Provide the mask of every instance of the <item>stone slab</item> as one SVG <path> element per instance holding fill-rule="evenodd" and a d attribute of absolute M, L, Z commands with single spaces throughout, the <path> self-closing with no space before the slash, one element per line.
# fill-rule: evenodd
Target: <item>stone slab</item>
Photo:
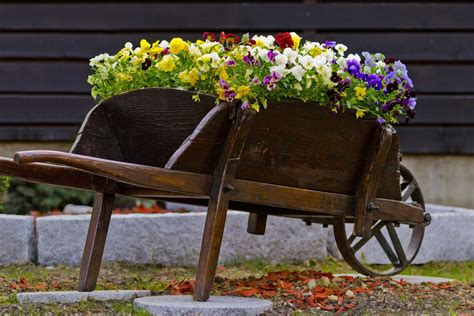
<path fill-rule="evenodd" d="M 193 213 L 141 214 L 113 215 L 111 222 L 104 255 L 104 261 L 116 261 L 141 264 L 150 263 L 166 265 L 192 266 L 196 265 L 200 249 L 206 213 L 194 212 Z M 246 233 L 248 214 L 243 212 L 229 211 L 226 224 L 220 258 L 220 262 L 225 262 L 254 259 L 259 259 L 277 262 L 313 259 L 322 259 L 326 257 L 326 231 L 319 225 L 308 226 L 300 220 L 269 216 L 267 223 L 267 232 L 263 237 Z M 85 242 L 90 216 L 86 215 L 68 216 L 63 215 L 37 218 L 38 262 L 42 265 L 79 265 Z"/>
<path fill-rule="evenodd" d="M 82 301 L 86 301 L 91 299 L 99 301 L 115 300 L 126 301 L 130 301 L 137 298 L 151 295 L 150 290 L 108 290 L 106 291 L 80 292 L 76 291 L 41 292 L 26 292 L 17 294 L 17 298 L 20 303 L 73 303 Z"/>
<path fill-rule="evenodd" d="M 390 277 L 393 279 L 399 281 L 403 279 L 405 281 L 409 283 L 416 284 L 420 284 L 426 282 L 434 283 L 436 283 L 434 284 L 455 282 L 457 280 L 447 278 L 435 277 L 428 276 L 408 275 L 398 275 Z M 366 278 L 366 276 L 359 274 L 335 274 L 336 277 L 341 276 L 350 276 L 355 277 Z"/>
<path fill-rule="evenodd" d="M 272 308 L 272 301 L 261 299 L 226 296 L 211 296 L 207 302 L 197 302 L 193 301 L 191 296 L 187 295 L 185 296 L 156 296 L 140 298 L 134 301 L 134 305 L 147 311 L 154 315 L 172 316 L 179 315 L 193 315 L 222 316 L 259 315 Z"/>
<path fill-rule="evenodd" d="M 423 264 L 432 261 L 474 261 L 474 228 L 474 210 L 445 206 L 426 204 L 427 210 L 431 215 L 432 219 L 431 224 L 426 228 L 424 238 L 420 250 L 413 263 L 416 264 Z M 367 262 L 372 263 L 383 264 L 390 263 L 379 245 L 375 240 L 372 240 L 357 253 Z M 327 251 L 334 257 L 340 259 L 342 258 L 337 248 L 331 226 L 328 232 L 328 238 Z M 410 230 L 407 228 L 399 233 L 400 241 L 405 245 L 409 242 L 410 234 Z M 352 225 L 347 225 L 345 230 L 352 231 Z M 389 240 L 388 233 L 383 229 L 385 237 Z"/>
<path fill-rule="evenodd" d="M 30 216 L 0 214 L 0 265 L 18 264 L 30 262 L 30 261 L 34 260 L 35 255 L 34 234 L 33 236 L 34 226 L 34 218 Z"/>

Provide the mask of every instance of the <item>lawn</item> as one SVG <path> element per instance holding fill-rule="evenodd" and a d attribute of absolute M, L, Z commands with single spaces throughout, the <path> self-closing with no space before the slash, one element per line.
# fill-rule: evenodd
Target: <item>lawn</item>
<path fill-rule="evenodd" d="M 387 279 L 357 279 L 332 277 L 331 273 L 354 273 L 343 261 L 328 260 L 322 261 L 307 261 L 297 264 L 273 264 L 260 261 L 235 262 L 218 267 L 218 275 L 214 289 L 214 294 L 266 297 L 275 301 L 275 310 L 268 314 L 305 312 L 318 310 L 339 311 L 349 311 L 353 313 L 376 312 L 403 312 L 408 311 L 434 313 L 474 312 L 474 262 L 445 262 L 411 266 L 403 274 L 445 277 L 456 279 L 460 282 L 438 286 L 433 284 L 412 285 Z M 101 313 L 147 315 L 144 311 L 133 309 L 131 302 L 97 302 L 91 301 L 75 304 L 50 304 L 46 305 L 18 304 L 15 293 L 29 291 L 51 291 L 74 290 L 77 283 L 78 269 L 69 267 L 42 267 L 31 265 L 14 265 L 0 268 L 0 313 L 22 313 L 27 311 L 32 314 L 43 314 L 50 311 L 55 314 L 76 313 Z M 99 278 L 98 289 L 149 289 L 155 294 L 186 294 L 190 293 L 195 272 L 194 268 L 164 267 L 149 265 L 104 264 Z"/>

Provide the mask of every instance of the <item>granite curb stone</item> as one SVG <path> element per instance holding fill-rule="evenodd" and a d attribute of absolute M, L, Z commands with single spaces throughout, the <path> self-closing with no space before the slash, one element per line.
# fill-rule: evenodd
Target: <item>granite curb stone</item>
<path fill-rule="evenodd" d="M 206 213 L 196 212 L 180 214 L 145 214 L 113 215 L 111 222 L 104 255 L 104 261 L 113 261 L 133 263 L 150 263 L 168 265 L 192 266 L 197 263 L 201 242 Z M 263 237 L 246 233 L 248 214 L 243 212 L 229 211 L 221 250 L 220 261 L 224 262 L 254 259 L 259 259 L 277 262 L 303 260 L 314 258 L 323 260 L 326 256 L 326 244 L 327 232 L 319 225 L 308 226 L 300 220 L 269 216 L 267 223 L 267 232 Z M 66 215 L 37 218 L 38 262 L 42 265 L 79 265 L 85 242 L 90 216 L 86 215 L 67 216 Z"/>
<path fill-rule="evenodd" d="M 0 265 L 19 264 L 33 261 L 35 256 L 35 247 L 33 235 L 34 227 L 34 218 L 31 216 L 0 214 Z"/>
<path fill-rule="evenodd" d="M 248 298 L 228 296 L 211 296 L 207 302 L 199 302 L 193 301 L 191 296 L 185 295 L 183 296 L 156 296 L 140 298 L 134 301 L 134 305 L 147 311 L 154 315 L 167 316 L 184 315 L 229 316 L 259 315 L 272 308 L 272 302 L 268 300 L 252 298 Z"/>
<path fill-rule="evenodd" d="M 26 292 L 17 294 L 17 298 L 20 303 L 73 303 L 93 299 L 99 301 L 114 300 L 129 301 L 137 298 L 151 295 L 151 291 L 147 290 L 108 290 L 106 291 L 80 292 L 76 291 L 41 292 Z"/>

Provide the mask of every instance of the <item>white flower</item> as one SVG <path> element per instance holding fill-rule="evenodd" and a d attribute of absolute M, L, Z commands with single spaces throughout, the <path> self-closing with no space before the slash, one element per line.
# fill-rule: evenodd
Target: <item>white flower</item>
<path fill-rule="evenodd" d="M 274 48 L 274 44 L 275 38 L 272 36 L 271 35 L 267 36 L 260 36 L 256 35 L 251 38 L 254 40 L 255 40 L 258 46 L 262 46 L 266 48 L 270 49 Z"/>
<path fill-rule="evenodd" d="M 333 55 L 335 55 L 333 50 L 329 49 L 325 50 L 321 55 L 329 62 L 333 62 L 331 61 L 333 60 L 335 56 Z"/>
<path fill-rule="evenodd" d="M 131 42 L 126 42 L 124 47 L 128 49 L 133 49 L 133 46 Z"/>
<path fill-rule="evenodd" d="M 159 47 L 164 48 L 168 48 L 169 46 L 169 42 L 165 40 L 164 40 L 159 43 Z"/>
<path fill-rule="evenodd" d="M 382 60 L 378 61 L 377 60 L 376 65 L 377 67 L 384 68 L 386 65 L 386 63 Z"/>
<path fill-rule="evenodd" d="M 288 72 L 286 68 L 286 64 L 282 64 L 284 65 L 274 66 L 270 67 L 270 73 L 274 73 L 273 72 L 277 73 L 280 77 L 284 77 L 287 73 Z"/>
<path fill-rule="evenodd" d="M 314 65 L 314 59 L 309 55 L 305 55 L 303 56 L 299 56 L 298 60 L 299 62 L 305 69 L 310 70 Z"/>
<path fill-rule="evenodd" d="M 340 56 L 343 56 L 345 52 L 349 48 L 343 44 L 336 44 L 335 48 L 337 52 L 338 52 Z"/>
<path fill-rule="evenodd" d="M 196 45 L 192 44 L 189 47 L 189 52 L 192 56 L 197 57 L 201 56 L 202 54 L 198 47 Z"/>
<path fill-rule="evenodd" d="M 288 71 L 299 81 L 301 81 L 303 77 L 306 72 L 307 71 L 300 66 L 301 65 L 297 65 L 295 66 Z"/>
<path fill-rule="evenodd" d="M 286 65 L 288 62 L 288 57 L 286 55 L 282 54 L 278 54 L 275 58 L 275 64 L 278 65 Z"/>
<path fill-rule="evenodd" d="M 322 67 L 326 65 L 327 61 L 325 57 L 321 55 L 319 55 L 315 58 L 314 59 L 314 66 L 318 72 L 321 72 Z"/>
<path fill-rule="evenodd" d="M 134 54 L 135 52 L 136 54 L 141 52 L 141 48 L 140 47 L 136 47 L 134 50 Z"/>
<path fill-rule="evenodd" d="M 270 51 L 267 49 L 261 48 L 263 49 L 259 49 L 257 53 L 258 57 L 262 60 L 269 60 L 269 59 L 267 55 L 267 53 Z"/>
<path fill-rule="evenodd" d="M 294 63 L 296 59 L 298 56 L 297 52 L 292 49 L 288 47 L 284 49 L 283 53 L 288 59 L 290 63 Z"/>
<path fill-rule="evenodd" d="M 96 66 L 102 62 L 102 61 L 106 61 L 106 60 L 111 58 L 109 54 L 105 53 L 106 54 L 100 54 L 91 59 L 89 64 L 91 67 Z"/>
<path fill-rule="evenodd" d="M 343 69 L 347 67 L 346 60 L 344 57 L 340 57 L 336 60 L 338 61 L 336 62 L 339 67 Z"/>
<path fill-rule="evenodd" d="M 349 60 L 354 59 L 358 61 L 360 64 L 361 58 L 358 54 L 349 54 L 346 58 L 346 60 Z"/>

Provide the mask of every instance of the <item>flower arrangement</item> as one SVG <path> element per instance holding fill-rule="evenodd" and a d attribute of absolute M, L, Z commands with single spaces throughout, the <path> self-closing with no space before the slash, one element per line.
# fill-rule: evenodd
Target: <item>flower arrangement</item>
<path fill-rule="evenodd" d="M 288 32 L 265 36 L 244 34 L 241 39 L 234 34 L 221 32 L 219 39 L 212 33 L 205 32 L 202 39 L 192 43 L 175 37 L 170 41 L 157 41 L 151 44 L 145 40 L 141 40 L 139 47 L 134 48 L 130 42 L 115 55 L 101 54 L 89 60 L 94 74 L 89 76 L 88 81 L 92 86 L 92 96 L 104 99 L 126 91 L 147 87 L 167 87 L 184 89 L 199 92 L 193 96 L 194 100 L 198 101 L 200 92 L 217 96 L 217 101 L 239 102 L 242 109 L 254 108 L 257 112 L 261 107 L 266 108 L 269 100 L 286 100 L 295 99 L 305 101 L 313 101 L 336 112 L 352 109 L 357 118 L 363 117 L 367 114 L 375 118 L 379 124 L 397 124 L 399 115 L 405 115 L 407 121 L 415 116 L 416 94 L 405 65 L 401 62 L 380 54 L 362 53 L 363 60 L 358 54 L 346 54 L 347 46 L 331 41 L 321 43 L 304 40 L 294 32 Z"/>

